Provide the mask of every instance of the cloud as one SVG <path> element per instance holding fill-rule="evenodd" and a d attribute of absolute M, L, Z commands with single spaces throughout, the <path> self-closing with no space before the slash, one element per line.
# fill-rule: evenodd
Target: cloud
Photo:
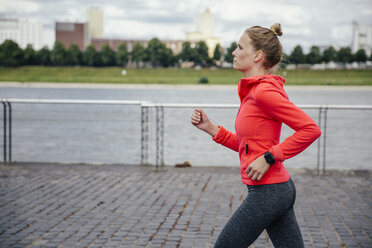
<path fill-rule="evenodd" d="M 123 9 L 118 7 L 111 4 L 109 5 L 104 6 L 103 10 L 105 15 L 107 16 L 111 19 L 122 18 L 124 17 L 126 13 Z"/>
<path fill-rule="evenodd" d="M 334 27 L 333 27 L 331 32 L 331 36 L 334 41 L 339 43 L 344 46 L 346 45 L 350 45 L 351 44 L 352 30 L 352 26 L 351 24 L 349 25 L 345 25 Z M 349 44 L 344 44 L 347 42 Z"/>
<path fill-rule="evenodd" d="M 36 13 L 41 10 L 41 4 L 34 2 L 36 1 L 18 0 L 14 0 L 12 1 L 1 1 L 0 8 L 0 12 L 12 14 L 17 14 L 28 13 L 26 14 L 32 13 Z"/>
<path fill-rule="evenodd" d="M 106 37 L 110 37 L 130 39 L 149 39 L 155 37 L 162 39 L 184 39 L 186 32 L 195 30 L 195 16 L 209 8 L 215 15 L 214 35 L 223 39 L 223 46 L 229 46 L 232 41 L 236 41 L 246 28 L 255 25 L 268 27 L 277 22 L 281 23 L 284 33 L 281 39 L 285 50 L 291 50 L 296 44 L 301 44 L 305 50 L 312 45 L 343 44 L 351 43 L 351 22 L 355 20 L 364 25 L 372 25 L 372 7 L 371 0 L 351 0 L 347 1 L 329 0 L 322 1 L 304 0 L 262 0 L 258 1 L 250 0 L 190 0 L 186 1 L 172 0 L 153 0 L 149 1 L 127 0 L 60 0 L 56 1 L 44 0 L 0 0 L 0 17 L 28 19 L 39 19 L 53 27 L 55 21 L 68 21 L 85 22 L 85 10 L 90 7 L 98 7 L 104 11 L 104 33 Z"/>

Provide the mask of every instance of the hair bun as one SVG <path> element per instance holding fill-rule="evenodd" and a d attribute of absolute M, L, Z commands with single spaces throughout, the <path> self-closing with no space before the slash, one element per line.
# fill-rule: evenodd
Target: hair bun
<path fill-rule="evenodd" d="M 282 36 L 283 33 L 282 32 L 281 25 L 278 23 L 276 23 L 272 25 L 271 28 L 270 28 L 273 33 L 278 36 Z"/>

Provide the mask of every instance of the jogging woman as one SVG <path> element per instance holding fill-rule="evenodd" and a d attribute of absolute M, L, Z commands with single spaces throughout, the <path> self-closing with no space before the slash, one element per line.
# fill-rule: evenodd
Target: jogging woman
<path fill-rule="evenodd" d="M 248 186 L 248 195 L 226 224 L 215 243 L 215 247 L 222 248 L 245 248 L 252 244 L 266 228 L 274 247 L 298 248 L 304 246 L 301 232 L 296 219 L 293 206 L 295 202 L 296 194 L 295 186 L 283 165 L 283 161 L 297 155 L 305 149 L 319 137 L 321 133 L 316 123 L 305 113 L 290 101 L 283 87 L 285 79 L 277 75 L 271 75 L 270 71 L 280 62 L 282 55 L 282 47 L 277 36 L 282 36 L 281 24 L 274 24 L 271 29 L 255 26 L 247 29 L 240 38 L 238 46 L 232 54 L 234 58 L 233 63 L 234 69 L 242 72 L 245 76 L 239 81 L 238 92 L 241 104 L 235 122 L 235 133 L 231 132 L 220 126 L 215 126 L 208 118 L 202 109 L 195 109 L 191 119 L 192 124 L 211 135 L 214 141 L 227 147 L 239 153 L 242 182 Z M 295 133 L 279 144 L 282 122 L 294 129 Z"/>

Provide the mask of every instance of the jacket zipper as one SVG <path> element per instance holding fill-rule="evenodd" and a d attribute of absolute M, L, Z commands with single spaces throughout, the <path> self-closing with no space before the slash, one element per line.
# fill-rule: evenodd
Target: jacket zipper
<path fill-rule="evenodd" d="M 248 144 L 246 144 L 246 154 L 248 154 Z"/>

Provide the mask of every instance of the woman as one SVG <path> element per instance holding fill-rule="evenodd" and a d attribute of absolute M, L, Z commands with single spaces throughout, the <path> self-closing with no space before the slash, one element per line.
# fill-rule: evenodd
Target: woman
<path fill-rule="evenodd" d="M 238 152 L 240 157 L 242 182 L 248 186 L 248 195 L 226 224 L 215 243 L 215 247 L 234 248 L 247 247 L 253 243 L 266 228 L 274 247 L 304 247 L 302 236 L 295 215 L 293 206 L 296 198 L 295 186 L 283 165 L 283 161 L 300 153 L 318 138 L 321 133 L 316 123 L 304 112 L 288 100 L 288 97 L 282 86 L 286 80 L 280 76 L 268 74 L 280 61 L 282 56 L 282 48 L 277 36 L 282 36 L 281 24 L 274 24 L 271 29 L 255 26 L 248 29 L 241 36 L 236 49 L 232 54 L 234 58 L 233 63 L 234 69 L 242 72 L 245 76 L 239 82 L 238 91 L 241 104 L 235 122 L 235 134 L 219 126 L 215 126 L 208 118 L 202 109 L 195 109 L 191 119 L 192 124 L 211 135 L 214 141 Z M 282 122 L 295 130 L 294 134 L 279 144 Z"/>

